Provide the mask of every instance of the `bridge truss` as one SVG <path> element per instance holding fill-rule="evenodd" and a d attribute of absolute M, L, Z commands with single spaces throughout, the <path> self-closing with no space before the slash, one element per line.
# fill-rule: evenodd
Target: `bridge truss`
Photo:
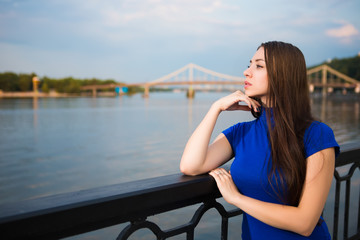
<path fill-rule="evenodd" d="M 135 85 L 140 86 L 144 86 L 145 90 L 144 95 L 148 96 L 150 87 L 169 87 L 181 89 L 206 90 L 210 91 L 211 90 L 219 91 L 228 90 L 233 91 L 239 89 L 239 85 L 244 85 L 245 78 L 236 76 L 226 75 L 228 74 L 219 73 L 192 63 L 191 63 L 171 73 L 150 82 L 137 84 Z M 135 86 L 130 84 L 129 84 L 129 86 Z"/>
<path fill-rule="evenodd" d="M 198 90 L 207 91 L 234 91 L 239 89 L 242 90 L 244 83 L 245 77 L 233 76 L 217 72 L 192 63 L 189 63 L 183 67 L 168 74 L 152 81 L 142 83 L 120 84 L 85 86 L 81 88 L 84 90 L 92 90 L 95 97 L 98 89 L 106 89 L 120 87 L 132 87 L 136 86 L 144 88 L 144 96 L 149 97 L 150 88 L 154 87 L 161 88 L 168 88 L 192 91 Z M 307 71 L 310 92 L 313 92 L 317 89 L 322 89 L 322 94 L 325 95 L 340 89 L 344 95 L 349 90 L 360 94 L 360 81 L 352 78 L 326 65 L 321 65 Z"/>
<path fill-rule="evenodd" d="M 316 67 L 307 71 L 308 78 L 309 84 L 310 92 L 313 92 L 317 88 L 321 88 L 323 95 L 334 92 L 334 90 L 339 89 L 341 90 L 343 94 L 346 94 L 348 90 L 352 90 L 356 93 L 360 93 L 360 81 L 356 80 L 332 68 L 327 65 L 323 65 Z"/>

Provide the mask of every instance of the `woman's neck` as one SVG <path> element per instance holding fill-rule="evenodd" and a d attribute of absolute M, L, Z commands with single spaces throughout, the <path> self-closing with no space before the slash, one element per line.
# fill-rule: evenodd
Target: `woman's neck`
<path fill-rule="evenodd" d="M 260 96 L 260 101 L 261 101 L 263 106 L 267 108 L 270 107 L 270 103 L 269 105 L 267 96 L 262 96 L 261 98 Z"/>

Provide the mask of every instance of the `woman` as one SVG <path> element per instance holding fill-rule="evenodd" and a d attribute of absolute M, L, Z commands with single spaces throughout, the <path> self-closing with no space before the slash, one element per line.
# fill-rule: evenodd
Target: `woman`
<path fill-rule="evenodd" d="M 331 239 L 326 225 L 321 216 L 332 181 L 336 156 L 340 151 L 332 130 L 328 126 L 313 119 L 311 112 L 304 56 L 298 48 L 290 44 L 276 41 L 261 44 L 250 62 L 250 66 L 245 71 L 245 92 L 238 91 L 215 102 L 188 141 L 181 160 L 180 168 L 183 173 L 189 175 L 208 173 L 213 176 L 224 199 L 244 211 L 242 233 L 242 239 Z M 222 111 L 239 110 L 251 111 L 256 119 L 250 122 L 239 123 L 225 130 L 209 145 L 210 139 L 218 117 Z M 235 157 L 229 172 L 218 167 Z"/>

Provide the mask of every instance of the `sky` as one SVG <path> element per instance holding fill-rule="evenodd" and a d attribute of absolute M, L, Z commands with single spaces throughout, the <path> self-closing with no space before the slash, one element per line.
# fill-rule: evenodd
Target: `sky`
<path fill-rule="evenodd" d="M 178 69 L 189 63 L 193 63 L 220 73 L 241 77 L 258 46 L 263 42 L 275 40 L 289 42 L 300 48 L 304 54 L 308 66 L 316 65 L 330 59 L 356 56 L 360 51 L 360 0 L 303 0 L 299 1 L 279 0 L 260 0 L 254 1 L 246 0 L 0 0 L 0 72 L 10 71 L 17 73 L 35 73 L 41 77 L 64 78 L 62 77 L 112 79 L 121 82 L 131 83 L 152 81 Z"/>

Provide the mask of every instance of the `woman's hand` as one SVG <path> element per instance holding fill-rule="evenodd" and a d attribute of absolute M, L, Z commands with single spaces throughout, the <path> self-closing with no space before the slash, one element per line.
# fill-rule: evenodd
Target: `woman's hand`
<path fill-rule="evenodd" d="M 240 193 L 237 188 L 234 182 L 233 181 L 231 174 L 224 169 L 222 168 L 218 168 L 209 172 L 209 173 L 215 180 L 217 184 L 219 190 L 225 200 L 229 203 L 234 205 L 235 200 L 238 195 L 240 195 Z"/>
<path fill-rule="evenodd" d="M 215 106 L 221 111 L 241 110 L 250 111 L 252 107 L 256 113 L 257 111 L 258 113 L 258 107 L 260 107 L 260 104 L 255 100 L 249 97 L 239 90 L 231 94 L 216 101 L 213 106 Z M 239 105 L 240 102 L 243 102 L 247 105 Z"/>

